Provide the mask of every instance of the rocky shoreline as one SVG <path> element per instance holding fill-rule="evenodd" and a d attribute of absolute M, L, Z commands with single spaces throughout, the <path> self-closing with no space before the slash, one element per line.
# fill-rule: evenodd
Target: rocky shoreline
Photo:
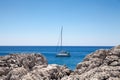
<path fill-rule="evenodd" d="M 105 50 L 101 49 L 94 52 L 90 54 L 84 58 L 83 62 L 77 64 L 76 69 L 73 71 L 68 68 L 66 67 L 68 66 L 53 64 L 48 64 L 46 59 L 43 55 L 39 54 L 32 53 L 30 54 L 12 54 L 4 56 L 0 56 L 0 80 L 120 80 L 120 45 L 108 50 Z"/>

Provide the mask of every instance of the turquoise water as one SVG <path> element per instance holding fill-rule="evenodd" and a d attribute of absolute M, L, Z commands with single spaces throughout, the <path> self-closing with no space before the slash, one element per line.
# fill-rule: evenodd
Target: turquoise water
<path fill-rule="evenodd" d="M 60 48 L 56 46 L 0 46 L 0 55 L 2 56 L 6 55 L 10 53 L 19 53 L 24 52 L 26 53 L 35 52 L 39 53 L 38 52 L 42 54 L 46 57 L 49 64 L 55 64 L 66 65 L 71 69 L 75 69 L 75 68 L 77 64 L 78 63 L 82 61 L 86 55 L 90 53 L 96 51 L 94 50 L 103 49 L 109 49 L 113 47 L 111 46 L 63 46 L 63 48 L 61 49 L 69 51 L 71 55 L 71 57 L 56 57 L 56 55 L 60 50 Z"/>

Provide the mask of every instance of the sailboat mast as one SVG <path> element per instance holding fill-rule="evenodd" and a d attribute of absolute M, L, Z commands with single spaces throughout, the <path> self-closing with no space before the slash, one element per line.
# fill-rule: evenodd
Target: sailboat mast
<path fill-rule="evenodd" d="M 63 29 L 63 25 L 61 28 L 61 50 L 62 48 L 62 40 L 63 34 L 62 36 Z"/>

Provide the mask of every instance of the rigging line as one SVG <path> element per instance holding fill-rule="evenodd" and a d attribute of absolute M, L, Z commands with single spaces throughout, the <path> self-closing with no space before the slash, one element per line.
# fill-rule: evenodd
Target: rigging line
<path fill-rule="evenodd" d="M 57 46 L 56 51 L 60 50 L 58 49 L 60 46 L 60 44 L 61 34 L 59 34 L 58 41 L 57 42 Z"/>

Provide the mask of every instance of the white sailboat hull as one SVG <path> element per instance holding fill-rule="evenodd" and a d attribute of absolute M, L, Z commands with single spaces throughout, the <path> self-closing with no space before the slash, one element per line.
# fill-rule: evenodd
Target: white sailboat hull
<path fill-rule="evenodd" d="M 70 53 L 63 51 L 62 51 L 55 56 L 57 57 L 70 57 Z"/>

